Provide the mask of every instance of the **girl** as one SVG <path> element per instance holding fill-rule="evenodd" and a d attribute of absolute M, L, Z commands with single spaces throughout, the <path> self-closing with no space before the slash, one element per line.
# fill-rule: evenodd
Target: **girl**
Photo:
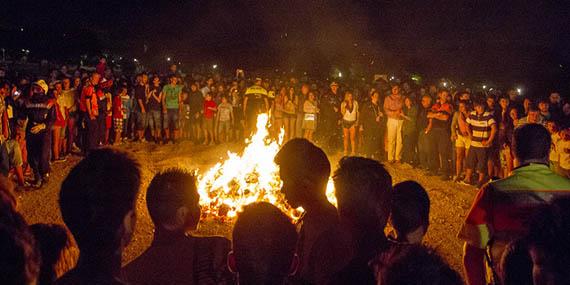
<path fill-rule="evenodd" d="M 302 127 L 304 131 L 304 138 L 310 141 L 314 140 L 313 139 L 313 134 L 316 128 L 317 120 L 317 114 L 319 110 L 317 106 L 315 93 L 311 91 L 308 93 L 308 97 L 305 101 L 303 107 L 304 117 Z"/>
<path fill-rule="evenodd" d="M 342 122 L 343 130 L 344 154 L 346 157 L 348 154 L 348 147 L 350 141 L 351 149 L 351 154 L 353 157 L 356 153 L 356 144 L 355 139 L 356 135 L 356 131 L 358 123 L 358 102 L 353 99 L 353 94 L 349 91 L 345 92 L 344 100 L 341 104 L 341 112 L 343 120 Z"/>
<path fill-rule="evenodd" d="M 295 95 L 295 91 L 293 87 L 291 87 L 285 97 L 284 104 L 284 109 L 283 120 L 285 132 L 284 140 L 285 142 L 295 137 L 296 113 L 296 108 L 298 101 Z"/>

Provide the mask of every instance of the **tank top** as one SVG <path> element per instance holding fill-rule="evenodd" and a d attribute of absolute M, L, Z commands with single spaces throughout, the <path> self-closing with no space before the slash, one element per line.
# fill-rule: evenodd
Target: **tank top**
<path fill-rule="evenodd" d="M 347 104 L 345 102 L 341 103 L 344 104 L 346 112 L 345 112 L 343 116 L 343 120 L 348 121 L 356 121 L 357 117 L 358 104 L 357 101 L 353 101 L 353 105 L 352 110 L 348 108 Z"/>

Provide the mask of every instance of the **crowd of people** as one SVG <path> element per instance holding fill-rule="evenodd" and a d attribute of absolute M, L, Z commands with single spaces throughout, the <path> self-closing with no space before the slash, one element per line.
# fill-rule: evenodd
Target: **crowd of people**
<path fill-rule="evenodd" d="M 463 284 L 462 278 L 434 249 L 421 244 L 429 226 L 430 199 L 422 185 L 410 180 L 393 185 L 392 177 L 381 163 L 390 163 L 396 168 L 423 168 L 425 174 L 476 186 L 480 188 L 457 237 L 465 242 L 464 275 L 468 284 L 570 284 L 568 272 L 570 213 L 570 105 L 555 91 L 540 99 L 522 98 L 515 89 L 502 94 L 470 92 L 377 79 L 373 82 L 326 82 L 316 80 L 245 78 L 242 71 L 231 77 L 184 75 L 173 64 L 166 74 L 141 73 L 131 77 L 114 73 L 103 57 L 94 71 L 58 69 L 45 78 L 11 77 L 0 71 L 1 158 L 3 175 L 0 179 L 0 284 L 357 284 Z M 138 161 L 118 148 L 105 147 L 130 141 L 139 143 L 174 144 L 186 139 L 196 146 L 241 141 L 254 133 L 259 113 L 270 114 L 270 134 L 277 138 L 282 134 L 285 142 L 275 158 L 283 184 L 281 189 L 289 205 L 306 209 L 303 215 L 295 224 L 275 206 L 262 202 L 250 204 L 238 214 L 231 241 L 220 237 L 202 237 L 189 234 L 199 226 L 201 214 L 195 176 L 181 169 L 172 169 L 156 174 L 146 190 L 146 205 L 155 228 L 153 243 L 136 259 L 122 268 L 121 254 L 133 237 L 136 220 L 135 206 L 141 186 L 141 170 Z M 65 225 L 42 224 L 28 225 L 19 213 L 12 180 L 20 187 L 40 187 L 49 180 L 50 164 L 64 162 L 70 153 L 85 156 L 71 171 L 61 185 L 58 202 Z M 334 153 L 339 150 L 345 154 L 332 174 L 338 206 L 333 206 L 326 197 L 326 188 L 332 169 L 325 151 Z"/>
<path fill-rule="evenodd" d="M 295 138 L 304 138 L 314 142 L 331 152 L 342 150 L 344 155 L 360 155 L 395 164 L 405 168 L 413 167 L 425 170 L 425 174 L 479 187 L 491 179 L 505 177 L 513 170 L 512 133 L 517 126 L 532 123 L 544 124 L 552 134 L 551 168 L 567 178 L 570 174 L 570 101 L 563 99 L 558 91 L 544 92 L 544 96 L 524 97 L 514 88 L 502 93 L 497 91 L 473 92 L 467 88 L 449 90 L 435 84 L 419 86 L 412 81 L 389 81 L 379 78 L 370 83 L 358 81 L 344 83 L 295 78 L 247 78 L 241 69 L 231 76 L 191 74 L 182 74 L 174 64 L 164 73 L 143 72 L 132 76 L 116 73 L 102 58 L 92 72 L 82 69 L 71 70 L 66 66 L 53 70 L 48 76 L 35 78 L 24 75 L 14 75 L 3 68 L 0 73 L 0 99 L 2 174 L 12 173 L 20 187 L 40 187 L 49 179 L 50 164 L 64 161 L 70 153 L 84 154 L 103 145 L 119 145 L 128 141 L 164 144 L 188 140 L 195 144 L 209 145 L 242 140 L 255 131 L 257 114 L 270 113 L 271 134 L 277 138 L 282 129 L 285 141 Z"/>
<path fill-rule="evenodd" d="M 266 202 L 255 202 L 244 207 L 233 227 L 232 239 L 191 235 L 200 223 L 201 213 L 195 175 L 182 169 L 169 169 L 155 175 L 146 191 L 146 205 L 155 229 L 152 243 L 139 257 L 122 267 L 122 252 L 133 238 L 137 215 L 135 206 L 141 186 L 141 165 L 128 153 L 115 148 L 100 148 L 92 151 L 74 167 L 62 183 L 59 195 L 59 205 L 65 225 L 43 224 L 28 225 L 19 212 L 13 184 L 7 178 L 0 178 L 0 284 L 357 284 L 464 284 L 462 277 L 433 249 L 421 243 L 430 225 L 430 199 L 425 189 L 415 181 L 404 181 L 394 185 L 390 174 L 378 160 L 355 156 L 343 156 L 332 176 L 338 204 L 336 208 L 326 198 L 326 187 L 331 171 L 329 159 L 323 150 L 306 139 L 295 138 L 285 143 L 273 160 L 280 166 L 281 190 L 290 205 L 303 207 L 306 211 L 296 223 L 274 205 Z M 517 168 L 511 176 L 488 184 L 480 190 L 458 236 L 466 241 L 464 257 L 467 284 L 569 284 L 570 275 L 567 269 L 570 258 L 570 180 L 555 173 L 548 167 L 551 135 L 542 125 L 532 123 L 515 128 L 513 146 Z"/>

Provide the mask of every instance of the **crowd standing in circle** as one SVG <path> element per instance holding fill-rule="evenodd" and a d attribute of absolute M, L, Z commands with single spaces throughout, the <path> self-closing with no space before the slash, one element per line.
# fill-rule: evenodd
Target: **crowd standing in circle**
<path fill-rule="evenodd" d="M 398 168 L 416 168 L 428 175 L 480 188 L 457 237 L 465 241 L 464 276 L 469 284 L 568 284 L 569 241 L 570 105 L 556 91 L 535 102 L 510 89 L 506 94 L 474 94 L 468 90 L 452 91 L 432 85 L 423 87 L 404 82 L 389 82 L 379 79 L 370 84 L 343 84 L 332 82 L 253 78 L 250 82 L 239 71 L 235 77 L 182 75 L 173 64 L 167 74 L 140 73 L 133 78 L 115 76 L 103 58 L 94 72 L 55 70 L 49 78 L 32 80 L 24 75 L 13 82 L 1 77 L 2 176 L 0 180 L 0 248 L 0 283 L 5 284 L 301 284 L 463 284 L 461 276 L 433 249 L 421 244 L 429 228 L 430 199 L 424 188 L 413 180 L 395 184 L 382 162 Z M 279 165 L 283 193 L 290 206 L 302 206 L 306 211 L 295 224 L 274 205 L 261 202 L 248 205 L 238 216 L 231 241 L 217 237 L 200 237 L 187 234 L 198 227 L 201 215 L 195 176 L 178 168 L 157 173 L 147 189 L 146 203 L 155 227 L 153 243 L 139 258 L 121 268 L 121 254 L 132 238 L 136 221 L 135 205 L 141 185 L 140 164 L 126 152 L 104 146 L 127 143 L 177 144 L 186 139 L 196 146 L 241 141 L 255 132 L 257 114 L 270 113 L 270 134 L 277 138 L 283 128 L 285 141 L 274 162 Z M 58 202 L 66 228 L 59 225 L 28 225 L 19 212 L 13 182 L 20 188 L 41 188 L 49 180 L 50 164 L 64 162 L 69 154 L 85 156 L 63 181 Z M 337 209 L 326 198 L 326 188 L 331 171 L 336 191 Z M 333 172 L 326 152 L 342 151 L 344 155 Z"/>

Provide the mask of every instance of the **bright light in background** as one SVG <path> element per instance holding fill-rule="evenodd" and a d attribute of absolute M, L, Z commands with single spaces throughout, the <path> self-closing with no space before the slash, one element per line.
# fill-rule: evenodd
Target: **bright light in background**
<path fill-rule="evenodd" d="M 339 78 L 342 77 L 342 72 L 338 72 L 338 76 Z"/>
<path fill-rule="evenodd" d="M 218 65 L 217 64 L 213 64 L 212 67 L 213 69 L 217 69 L 218 67 Z"/>
<path fill-rule="evenodd" d="M 167 57 L 166 59 L 169 63 L 171 61 L 171 57 Z"/>
<path fill-rule="evenodd" d="M 516 89 L 517 93 L 520 95 L 522 95 L 523 89 L 522 91 L 522 87 L 521 89 L 520 87 Z"/>
<path fill-rule="evenodd" d="M 395 78 L 396 77 L 392 76 L 391 75 L 390 80 L 395 80 Z"/>
<path fill-rule="evenodd" d="M 443 82 L 443 86 L 446 87 L 447 87 L 448 83 L 447 85 L 447 82 Z"/>
<path fill-rule="evenodd" d="M 481 87 L 485 90 L 487 87 L 488 86 L 484 85 Z"/>
<path fill-rule="evenodd" d="M 134 62 L 138 62 L 138 59 L 134 58 L 133 60 Z"/>

